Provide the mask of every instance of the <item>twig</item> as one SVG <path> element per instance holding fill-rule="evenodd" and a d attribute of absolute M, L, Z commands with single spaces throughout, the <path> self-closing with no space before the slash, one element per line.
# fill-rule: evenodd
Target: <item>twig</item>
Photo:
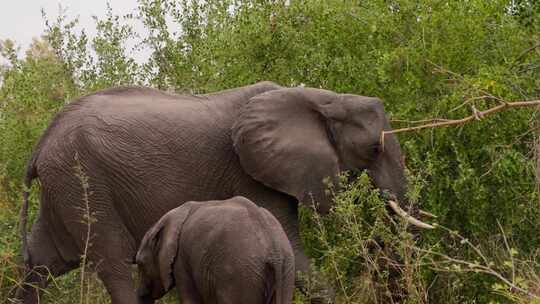
<path fill-rule="evenodd" d="M 392 122 L 407 123 L 414 124 L 421 123 L 425 123 L 429 122 L 430 123 L 435 122 L 439 122 L 450 121 L 449 119 L 435 118 L 431 119 L 429 119 L 410 121 L 409 120 L 393 119 L 389 120 Z"/>
<path fill-rule="evenodd" d="M 512 282 L 515 282 L 515 269 L 514 252 L 511 250 L 509 245 L 504 231 L 498 219 L 496 221 L 499 228 L 503 237 L 504 243 L 510 257 L 512 269 Z"/>
<path fill-rule="evenodd" d="M 514 67 L 518 61 L 519 61 L 527 54 L 535 49 L 540 47 L 540 42 L 538 42 L 538 43 L 529 48 L 525 50 L 515 59 L 513 64 L 512 67 Z"/>
<path fill-rule="evenodd" d="M 471 105 L 471 108 L 475 119 L 477 120 L 481 120 L 482 116 L 483 117 L 479 111 L 478 111 L 474 105 Z"/>
<path fill-rule="evenodd" d="M 483 100 L 493 97 L 489 95 L 481 95 L 483 96 L 472 97 L 465 100 L 465 102 L 464 102 L 458 106 L 450 110 L 449 112 L 453 112 L 464 106 L 469 103 L 473 102 L 477 100 Z"/>
<path fill-rule="evenodd" d="M 449 70 L 435 63 L 428 59 L 426 59 L 427 62 L 432 65 L 436 68 L 438 72 L 443 73 L 449 74 L 454 76 L 462 80 L 465 78 L 461 75 L 455 72 Z"/>
<path fill-rule="evenodd" d="M 466 238 L 465 238 L 455 231 L 453 231 L 445 226 L 439 225 L 439 228 L 444 230 L 448 232 L 451 235 L 457 237 L 460 241 L 460 243 L 464 245 L 468 245 L 482 260 L 486 265 L 490 265 L 488 260 L 479 248 L 473 244 Z"/>
<path fill-rule="evenodd" d="M 427 59 L 426 61 L 430 64 L 434 66 L 438 72 L 443 73 L 449 74 L 455 77 L 467 85 L 471 88 L 480 93 L 483 94 L 492 99 L 497 100 L 502 103 L 506 102 L 503 98 L 495 96 L 491 94 L 487 91 L 483 89 L 477 87 L 473 84 L 470 83 L 466 81 L 465 77 L 457 73 L 447 69 Z"/>
<path fill-rule="evenodd" d="M 537 191 L 540 191 L 540 138 L 537 137 L 534 144 L 534 149 L 533 149 L 535 164 L 535 174 Z"/>

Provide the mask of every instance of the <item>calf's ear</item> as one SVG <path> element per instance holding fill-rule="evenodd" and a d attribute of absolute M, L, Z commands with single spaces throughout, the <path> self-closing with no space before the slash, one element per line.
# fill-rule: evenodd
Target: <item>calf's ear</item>
<path fill-rule="evenodd" d="M 173 287 L 173 265 L 177 255 L 179 238 L 184 223 L 189 215 L 191 207 L 190 203 L 185 204 L 168 212 L 146 233 L 142 241 L 136 257 L 137 264 L 142 264 L 146 271 L 152 273 L 159 274 L 160 279 L 164 290 L 167 291 Z"/>

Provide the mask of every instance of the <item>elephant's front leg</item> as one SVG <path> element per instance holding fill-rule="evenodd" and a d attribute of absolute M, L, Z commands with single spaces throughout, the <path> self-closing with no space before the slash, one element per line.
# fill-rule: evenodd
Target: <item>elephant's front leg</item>
<path fill-rule="evenodd" d="M 308 280 L 315 275 L 311 268 L 309 259 L 305 253 L 300 235 L 298 208 L 298 201 L 293 197 L 266 187 L 250 178 L 241 181 L 237 189 L 233 191 L 233 195 L 241 195 L 246 197 L 272 213 L 282 226 L 290 242 L 294 252 L 296 273 L 295 286 L 304 293 L 309 293 L 311 303 L 332 303 L 335 293 L 333 288 L 327 284 L 321 288 L 309 288 Z M 311 281 L 317 282 L 325 282 L 324 278 L 316 278 Z"/>
<path fill-rule="evenodd" d="M 310 303 L 333 303 L 335 295 L 334 289 L 330 285 L 323 283 L 326 282 L 325 278 L 315 276 L 314 272 L 311 267 L 309 259 L 305 253 L 300 235 L 299 219 L 298 214 L 298 204 L 295 199 L 288 197 L 285 201 L 274 200 L 278 204 L 270 204 L 264 207 L 273 213 L 274 216 L 279 220 L 285 231 L 293 249 L 295 256 L 295 265 L 296 273 L 295 286 L 303 293 L 310 297 Z M 318 282 L 317 286 L 313 286 L 309 282 Z M 285 196 L 281 194 L 279 196 Z"/>
<path fill-rule="evenodd" d="M 310 303 L 334 303 L 335 291 L 331 286 L 327 284 L 325 278 L 320 277 L 316 277 L 311 267 L 309 259 L 305 253 L 300 236 L 298 224 L 292 229 L 286 229 L 286 232 L 293 249 L 295 256 L 295 267 L 296 271 L 295 286 L 303 293 L 310 297 Z M 310 281 L 319 283 L 313 287 Z M 298 218 L 293 222 L 298 223 Z"/>

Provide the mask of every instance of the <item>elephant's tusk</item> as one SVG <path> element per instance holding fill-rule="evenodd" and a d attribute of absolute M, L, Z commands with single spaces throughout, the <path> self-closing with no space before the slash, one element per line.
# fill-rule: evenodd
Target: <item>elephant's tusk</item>
<path fill-rule="evenodd" d="M 420 208 L 419 213 L 420 215 L 425 216 L 432 218 L 438 218 L 437 216 L 427 211 L 421 210 Z"/>
<path fill-rule="evenodd" d="M 389 200 L 388 202 L 393 211 L 397 214 L 402 217 L 409 223 L 412 225 L 422 228 L 427 229 L 434 229 L 435 227 L 429 224 L 423 222 L 411 216 L 398 205 L 395 201 Z"/>

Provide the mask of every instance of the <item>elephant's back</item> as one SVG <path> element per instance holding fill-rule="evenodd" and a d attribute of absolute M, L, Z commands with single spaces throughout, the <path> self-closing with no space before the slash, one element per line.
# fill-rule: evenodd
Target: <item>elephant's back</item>
<path fill-rule="evenodd" d="M 207 137 L 213 137 L 229 129 L 228 124 L 229 117 L 218 111 L 212 111 L 212 107 L 206 99 L 193 96 L 186 96 L 174 95 L 150 88 L 140 87 L 121 87 L 101 91 L 80 98 L 65 106 L 53 119 L 41 138 L 35 150 L 46 150 L 56 157 L 60 157 L 66 153 L 72 154 L 73 150 L 84 150 L 89 149 L 96 153 L 110 153 L 115 144 L 124 144 L 131 145 L 134 150 L 142 150 L 149 146 L 163 145 L 173 149 L 175 144 L 182 145 L 190 138 L 197 138 L 202 141 Z"/>
<path fill-rule="evenodd" d="M 215 113 L 209 110 L 211 101 L 207 98 L 185 95 L 175 95 L 154 89 L 143 87 L 119 87 L 96 92 L 82 97 L 65 106 L 53 120 L 52 126 L 57 132 L 79 126 L 111 126 L 129 123 L 133 124 L 149 122 L 180 123 L 192 120 L 198 123 L 202 123 L 206 120 L 215 119 Z M 190 114 L 197 114 L 196 116 Z"/>

